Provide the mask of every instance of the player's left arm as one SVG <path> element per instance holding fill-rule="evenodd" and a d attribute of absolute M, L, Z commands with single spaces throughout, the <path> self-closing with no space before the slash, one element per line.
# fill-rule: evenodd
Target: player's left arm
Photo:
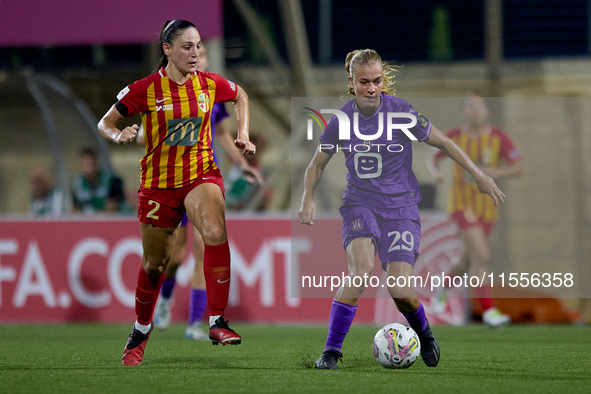
<path fill-rule="evenodd" d="M 425 142 L 430 145 L 439 149 L 445 153 L 470 173 L 475 180 L 478 188 L 480 192 L 488 194 L 497 206 L 499 201 L 504 201 L 505 196 L 496 184 L 493 178 L 486 174 L 470 159 L 468 155 L 464 152 L 448 137 L 434 126 L 433 125 L 431 131 Z"/>
<path fill-rule="evenodd" d="M 248 96 L 244 90 L 238 85 L 236 85 L 237 93 L 235 98 L 231 100 L 234 104 L 237 117 L 238 129 L 238 133 L 237 138 L 234 142 L 235 146 L 242 149 L 242 155 L 255 154 L 256 148 L 254 144 L 249 141 L 249 101 Z"/>

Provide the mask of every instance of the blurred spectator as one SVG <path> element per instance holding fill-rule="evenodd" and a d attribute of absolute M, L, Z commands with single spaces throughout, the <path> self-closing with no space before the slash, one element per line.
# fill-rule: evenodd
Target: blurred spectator
<path fill-rule="evenodd" d="M 89 215 L 95 213 L 101 212 L 118 213 L 129 213 L 130 209 L 125 199 L 122 179 L 100 168 L 96 151 L 91 148 L 84 148 L 79 154 L 79 168 L 80 174 L 74 179 L 73 192 L 73 202 L 75 210 Z"/>
<path fill-rule="evenodd" d="M 261 186 L 260 182 L 254 182 L 253 176 L 248 173 L 239 165 L 235 165 L 229 172 L 227 179 L 225 179 L 226 199 L 226 205 L 228 209 L 233 210 L 243 209 L 249 205 Z M 266 183 L 268 175 L 268 171 L 260 166 L 259 159 L 266 148 L 266 140 L 261 135 L 251 132 L 250 137 L 250 141 L 257 146 L 257 155 L 250 155 L 244 156 L 250 166 L 258 171 Z M 265 196 L 257 206 L 251 208 L 255 210 L 263 210 L 272 192 L 270 188 L 265 192 Z"/>
<path fill-rule="evenodd" d="M 65 213 L 65 201 L 63 192 L 59 189 L 53 186 L 53 182 L 46 168 L 42 167 L 35 167 L 30 174 L 31 195 L 32 197 L 30 203 L 30 214 L 35 217 L 48 216 L 56 217 Z"/>

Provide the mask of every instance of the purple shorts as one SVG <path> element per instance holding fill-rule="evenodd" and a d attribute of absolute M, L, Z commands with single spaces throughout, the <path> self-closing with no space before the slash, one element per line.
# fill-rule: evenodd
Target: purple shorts
<path fill-rule="evenodd" d="M 187 213 L 185 213 L 181 221 L 180 226 L 181 227 L 186 227 L 186 226 L 188 222 L 188 218 L 186 214 Z"/>
<path fill-rule="evenodd" d="M 401 261 L 406 262 L 413 266 L 419 255 L 419 248 L 421 232 L 420 216 L 417 205 L 399 208 L 371 208 L 365 205 L 357 204 L 348 204 L 341 206 L 340 211 L 343 220 L 342 235 L 343 245 L 345 249 L 353 239 L 363 237 L 371 238 L 374 242 L 383 268 L 385 272 L 388 264 L 392 262 Z"/>

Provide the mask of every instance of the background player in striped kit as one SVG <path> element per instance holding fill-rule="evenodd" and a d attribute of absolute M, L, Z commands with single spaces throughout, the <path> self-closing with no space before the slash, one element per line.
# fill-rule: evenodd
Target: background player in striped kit
<path fill-rule="evenodd" d="M 207 307 L 206 286 L 203 268 L 203 262 L 204 246 L 203 239 L 197 229 L 193 227 L 193 241 L 192 248 L 195 264 L 193 274 L 190 283 L 189 308 L 188 324 L 185 334 L 185 338 L 191 340 L 209 340 L 209 335 L 203 331 L 200 325 L 203 313 Z M 173 292 L 176 282 L 176 275 L 178 267 L 186 260 L 188 246 L 187 216 L 185 215 L 178 230 L 170 262 L 166 270 L 166 274 L 156 306 L 154 314 L 154 324 L 159 329 L 164 330 L 169 326 L 171 318 L 171 304 Z M 223 103 L 215 103 L 212 108 L 211 119 L 211 132 L 212 140 L 217 139 L 233 164 L 241 169 L 243 174 L 249 182 L 263 185 L 263 179 L 260 173 L 248 163 L 246 159 L 235 146 L 226 125 L 225 119 L 229 116 Z M 200 71 L 207 71 L 209 66 L 205 46 L 201 45 L 196 68 Z M 143 127 L 140 127 L 137 140 L 138 144 L 145 145 L 145 140 L 143 136 Z M 215 148 L 213 154 L 214 162 L 218 164 Z"/>
<path fill-rule="evenodd" d="M 451 276 L 461 276 L 468 271 L 470 276 L 475 275 L 481 277 L 486 270 L 490 256 L 488 239 L 498 215 L 498 207 L 479 192 L 473 177 L 458 165 L 454 163 L 452 185 L 448 199 L 447 210 L 459 227 L 464 250 L 461 260 L 451 269 Z M 452 140 L 488 175 L 494 179 L 518 177 L 522 172 L 521 154 L 507 135 L 501 131 L 486 124 L 488 116 L 488 108 L 483 98 L 475 95 L 470 95 L 464 100 L 463 115 L 465 123 L 462 127 L 448 131 L 446 135 Z M 509 316 L 501 313 L 492 303 L 490 283 L 483 286 L 472 288 L 483 313 L 483 322 L 489 326 L 496 327 L 509 324 L 511 320 Z M 441 160 L 447 156 L 440 151 L 435 149 L 428 157 L 427 165 L 435 181 L 439 183 L 443 182 L 443 176 L 439 168 Z M 437 301 L 434 305 L 435 311 L 443 311 L 447 297 L 447 290 L 440 288 L 437 295 Z"/>
<path fill-rule="evenodd" d="M 347 257 L 349 277 L 372 275 L 375 255 L 379 251 L 380 261 L 389 278 L 408 277 L 412 275 L 419 248 L 421 229 L 417 205 L 421 198 L 416 177 L 412 171 L 412 145 L 409 137 L 400 130 L 393 130 L 391 140 L 384 131 L 376 140 L 366 141 L 351 133 L 351 139 L 339 139 L 338 119 L 334 115 L 320 137 L 321 143 L 306 171 L 304 192 L 299 212 L 299 221 L 304 224 L 314 225 L 316 207 L 313 194 L 325 168 L 338 147 L 345 155 L 348 185 L 343 195 L 343 204 L 340 209 L 343 220 L 342 238 Z M 351 52 L 346 56 L 345 68 L 349 77 L 349 94 L 356 97 L 340 109 L 354 122 L 356 117 L 360 121 L 356 130 L 366 130 L 363 135 L 374 135 L 386 113 L 410 113 L 417 119 L 416 125 L 410 130 L 416 138 L 442 150 L 473 175 L 481 192 L 489 194 L 495 204 L 504 197 L 492 178 L 483 173 L 461 149 L 404 100 L 393 96 L 393 67 L 383 62 L 375 50 L 365 49 Z M 356 313 L 358 301 L 365 287 L 346 282 L 335 294 L 330 313 L 327 340 L 323 353 L 316 362 L 316 369 L 337 369 L 337 359 L 342 359 L 341 347 Z M 440 356 L 439 346 L 428 324 L 423 306 L 409 280 L 405 287 L 391 286 L 388 290 L 398 309 L 417 333 L 421 342 L 421 356 L 427 366 L 434 367 L 438 364 Z M 397 147 L 392 154 L 385 147 L 392 144 Z M 334 148 L 320 150 L 323 145 Z M 368 149 L 355 150 L 360 145 Z"/>
<path fill-rule="evenodd" d="M 136 321 L 124 350 L 122 361 L 124 365 L 139 365 L 142 361 L 146 344 L 153 328 L 152 315 L 172 250 L 175 230 L 186 212 L 191 223 L 198 229 L 204 240 L 204 266 L 210 321 L 210 338 L 214 344 L 239 344 L 242 338 L 229 327 L 223 316 L 228 300 L 230 280 L 230 255 L 225 224 L 224 190 L 222 176 L 213 160 L 210 119 L 212 103 L 231 101 L 235 103 L 238 125 L 238 137 L 234 143 L 245 154 L 254 154 L 256 148 L 249 140 L 248 132 L 249 116 L 248 97 L 242 88 L 214 73 L 198 72 L 197 67 L 201 39 L 195 25 L 182 19 L 164 22 L 160 35 L 162 54 L 159 71 L 124 88 L 117 96 L 118 100 L 99 122 L 98 129 L 102 136 L 117 144 L 129 144 L 136 138 L 139 126 L 135 125 L 119 130 L 116 125 L 125 117 L 140 113 L 146 134 L 146 154 L 141 160 L 141 180 L 138 215 L 141 223 L 142 242 L 144 251 L 136 288 Z"/>

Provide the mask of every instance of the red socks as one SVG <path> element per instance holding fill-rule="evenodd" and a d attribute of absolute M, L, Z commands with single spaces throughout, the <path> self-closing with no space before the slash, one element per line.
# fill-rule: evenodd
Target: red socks
<path fill-rule="evenodd" d="M 482 285 L 484 286 L 474 288 L 474 291 L 477 301 L 480 305 L 483 313 L 494 306 L 491 291 L 491 287 L 486 285 Z"/>
<path fill-rule="evenodd" d="M 228 242 L 227 241 L 222 244 L 214 246 L 209 245 L 205 245 L 204 258 L 204 274 L 206 283 L 208 307 L 210 316 L 223 315 L 225 307 L 227 306 L 230 286 L 230 251 Z"/>
<path fill-rule="evenodd" d="M 158 278 L 148 276 L 144 270 L 141 264 L 138 275 L 135 297 L 135 309 L 138 323 L 145 325 L 147 325 L 151 323 L 156 302 L 163 282 L 165 278 L 165 274 L 161 274 Z"/>

